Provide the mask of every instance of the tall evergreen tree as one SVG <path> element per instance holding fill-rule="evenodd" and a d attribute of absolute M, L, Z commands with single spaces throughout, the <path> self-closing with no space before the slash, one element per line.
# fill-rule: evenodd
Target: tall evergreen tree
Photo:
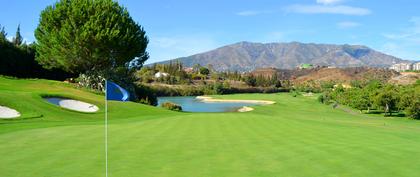
<path fill-rule="evenodd" d="M 12 43 L 16 46 L 20 46 L 23 42 L 23 38 L 20 33 L 20 23 L 17 28 L 17 30 L 15 36 L 12 41 Z"/>
<path fill-rule="evenodd" d="M 3 28 L 0 24 L 0 42 L 8 40 L 7 39 L 7 34 L 5 30 L 4 25 Z"/>
<path fill-rule="evenodd" d="M 41 12 L 40 21 L 35 33 L 37 41 L 37 61 L 47 68 L 60 68 L 73 73 L 104 72 L 113 71 L 119 68 L 124 68 L 130 66 L 130 69 L 141 67 L 148 58 L 148 54 L 146 51 L 148 40 L 142 27 L 133 20 L 126 9 L 115 2 L 111 0 L 60 0 L 56 4 L 49 6 Z"/>

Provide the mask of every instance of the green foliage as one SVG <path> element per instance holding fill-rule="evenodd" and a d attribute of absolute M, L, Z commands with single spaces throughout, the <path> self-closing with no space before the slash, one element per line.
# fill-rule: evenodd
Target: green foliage
<path fill-rule="evenodd" d="M 17 30 L 15 36 L 12 40 L 12 42 L 15 46 L 19 46 L 22 45 L 23 42 L 23 38 L 20 33 L 20 25 L 18 25 Z"/>
<path fill-rule="evenodd" d="M 398 104 L 399 109 L 401 110 L 405 110 L 407 114 L 408 115 L 413 118 L 416 119 L 420 119 L 420 85 L 416 85 L 413 87 L 408 87 L 403 89 L 401 93 L 400 100 Z"/>
<path fill-rule="evenodd" d="M 145 85 L 141 84 L 137 84 L 136 86 L 135 84 L 135 92 L 137 97 L 135 101 L 138 102 L 145 104 L 156 106 L 158 102 L 156 93 L 153 90 L 153 89 Z"/>
<path fill-rule="evenodd" d="M 419 119 L 420 91 L 420 85 L 415 84 L 411 85 L 403 86 L 397 86 L 389 84 L 384 84 L 377 80 L 364 83 L 362 88 L 357 87 L 346 89 L 338 87 L 331 91 L 326 93 L 331 95 L 331 99 L 341 104 L 346 105 L 361 111 L 365 110 L 369 113 L 371 109 L 380 109 L 387 115 L 391 115 L 395 112 L 404 113 L 409 116 L 415 119 Z"/>
<path fill-rule="evenodd" d="M 362 88 L 363 86 L 363 85 L 362 81 L 358 80 L 353 80 L 351 81 L 350 82 L 350 86 L 354 88 Z"/>
<path fill-rule="evenodd" d="M 374 102 L 378 107 L 382 108 L 384 112 L 389 114 L 390 115 L 393 113 L 391 112 L 397 111 L 397 105 L 399 101 L 398 92 L 394 86 L 390 85 L 389 85 L 380 91 L 378 95 L 374 98 Z"/>
<path fill-rule="evenodd" d="M 225 79 L 237 81 L 241 81 L 242 80 L 242 76 L 238 71 L 234 71 L 232 72 L 229 71 L 225 72 L 219 72 L 219 77 L 223 79 Z"/>
<path fill-rule="evenodd" d="M 318 101 L 319 102 L 325 104 L 330 104 L 331 102 L 331 96 L 329 92 L 325 92 L 321 94 L 320 94 L 317 99 Z"/>
<path fill-rule="evenodd" d="M 364 110 L 368 110 L 371 106 L 371 101 L 369 100 L 369 96 L 368 92 L 364 92 L 364 90 L 359 91 L 359 90 L 354 89 L 355 91 L 352 97 L 353 97 L 350 101 L 350 106 L 357 109 L 361 112 Z"/>
<path fill-rule="evenodd" d="M 244 79 L 244 81 L 248 86 L 252 86 L 252 87 L 256 86 L 256 78 L 252 75 L 248 75 L 250 76 L 246 76 Z"/>
<path fill-rule="evenodd" d="M 286 92 L 290 91 L 287 89 L 272 87 L 252 87 L 238 88 L 232 87 L 227 84 L 219 82 L 220 83 L 208 83 L 204 85 L 179 85 L 175 86 L 159 85 L 150 85 L 151 91 L 153 93 L 157 96 L 192 96 L 205 95 L 222 94 L 245 93 L 273 93 L 282 92 Z"/>
<path fill-rule="evenodd" d="M 13 42 L 8 41 L 6 37 L 6 33 L 3 27 L 0 26 L 0 75 L 4 75 L 17 77 L 24 78 L 44 78 L 58 80 L 63 80 L 67 78 L 72 76 L 72 75 L 63 71 L 58 69 L 52 70 L 47 70 L 45 69 L 35 61 L 35 54 L 36 46 L 32 44 L 27 45 L 26 43 L 22 43 L 22 40 L 20 34 L 20 27 L 18 27 L 17 34 L 14 38 Z"/>
<path fill-rule="evenodd" d="M 168 84 L 190 84 L 193 77 L 192 75 L 185 72 L 182 64 L 180 61 L 176 60 L 177 61 L 170 61 L 169 63 L 165 64 L 155 64 L 151 66 L 144 67 L 140 70 L 135 72 L 135 75 L 139 82 L 147 83 L 158 82 Z M 169 76 L 157 78 L 155 78 L 155 74 L 159 72 L 165 73 L 169 74 Z M 200 80 L 202 76 L 203 75 L 200 75 Z"/>
<path fill-rule="evenodd" d="M 59 68 L 73 73 L 100 72 L 119 67 L 141 67 L 144 62 L 148 57 L 146 50 L 148 40 L 142 27 L 132 20 L 126 8 L 121 7 L 118 3 L 111 0 L 60 0 L 60 1 L 46 8 L 41 13 L 39 24 L 35 32 L 35 36 L 37 40 L 37 61 L 42 64 L 45 68 Z"/>
<path fill-rule="evenodd" d="M 294 88 L 299 91 L 304 92 L 320 93 L 322 92 L 329 91 L 333 89 L 334 89 L 335 85 L 339 85 L 337 86 L 341 88 L 337 88 L 340 89 L 342 88 L 342 84 L 332 80 L 324 81 L 323 81 L 308 80 L 303 82 L 298 83 L 294 83 Z M 290 85 L 290 83 L 286 84 L 284 84 L 285 86 Z"/>
<path fill-rule="evenodd" d="M 210 74 L 210 70 L 208 68 L 204 67 L 200 67 L 199 69 L 199 73 L 206 76 Z"/>
<path fill-rule="evenodd" d="M 4 25 L 3 28 L 0 24 L 0 42 L 4 42 L 7 41 L 7 33 L 6 33 Z"/>
<path fill-rule="evenodd" d="M 295 90 L 294 90 L 289 93 L 293 96 L 291 97 L 296 97 L 302 95 L 299 91 Z"/>
<path fill-rule="evenodd" d="M 105 87 L 104 86 L 104 80 L 105 80 L 101 75 L 85 74 L 80 74 L 79 77 L 75 80 L 79 85 L 80 86 L 90 89 L 104 91 Z"/>
<path fill-rule="evenodd" d="M 321 83 L 320 81 L 320 86 L 323 92 L 324 91 L 329 90 L 334 88 L 334 85 L 336 85 L 336 82 L 334 81 L 322 81 Z"/>
<path fill-rule="evenodd" d="M 171 102 L 165 102 L 161 104 L 161 107 L 165 108 L 169 110 L 178 111 L 182 111 L 182 107 L 181 106 Z"/>

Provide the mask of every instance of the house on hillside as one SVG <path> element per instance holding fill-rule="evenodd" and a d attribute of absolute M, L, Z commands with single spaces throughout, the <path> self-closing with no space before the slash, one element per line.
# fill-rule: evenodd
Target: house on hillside
<path fill-rule="evenodd" d="M 193 73 L 194 69 L 193 67 L 186 67 L 182 69 L 187 73 Z"/>
<path fill-rule="evenodd" d="M 314 67 L 312 64 L 305 63 L 300 65 L 297 67 L 300 69 L 310 69 Z"/>
<path fill-rule="evenodd" d="M 389 68 L 398 72 L 400 72 L 408 70 L 413 70 L 413 64 L 409 63 L 398 63 L 393 65 Z"/>
<path fill-rule="evenodd" d="M 159 72 L 155 73 L 154 77 L 157 78 L 165 77 L 169 76 L 169 73 L 162 72 Z"/>
<path fill-rule="evenodd" d="M 414 63 L 412 68 L 414 69 L 412 70 L 420 71 L 420 62 L 416 62 L 418 63 Z"/>

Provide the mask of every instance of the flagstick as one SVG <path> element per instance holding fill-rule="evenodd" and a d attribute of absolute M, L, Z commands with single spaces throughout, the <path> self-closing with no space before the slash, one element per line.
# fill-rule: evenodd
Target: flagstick
<path fill-rule="evenodd" d="M 108 124 L 107 126 L 108 122 L 108 117 L 107 112 L 108 108 L 107 99 L 107 80 L 105 80 L 105 163 L 106 173 L 106 177 L 108 177 Z"/>

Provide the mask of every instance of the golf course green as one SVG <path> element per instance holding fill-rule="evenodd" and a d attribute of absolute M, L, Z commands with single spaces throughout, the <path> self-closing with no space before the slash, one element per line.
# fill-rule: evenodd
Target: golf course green
<path fill-rule="evenodd" d="M 222 99 L 274 100 L 276 104 L 253 106 L 255 110 L 250 112 L 206 113 L 188 113 L 169 111 L 162 108 L 127 102 L 109 101 L 109 177 L 163 176 L 180 177 L 242 177 L 247 176 L 318 177 L 370 177 L 374 176 L 387 177 L 411 177 L 420 175 L 420 122 L 405 118 L 385 118 L 379 115 L 353 114 L 318 103 L 315 96 L 309 97 L 302 96 L 294 97 L 287 93 L 276 94 L 241 94 L 213 96 Z M 21 118 L 0 120 L 0 177 L 88 177 L 105 176 L 104 129 L 104 96 L 66 83 L 46 80 L 24 80 L 0 77 L 0 104 L 17 110 L 21 113 Z M 60 96 L 88 102 L 98 106 L 100 111 L 93 113 L 84 113 L 63 109 L 44 100 L 42 96 Z"/>

